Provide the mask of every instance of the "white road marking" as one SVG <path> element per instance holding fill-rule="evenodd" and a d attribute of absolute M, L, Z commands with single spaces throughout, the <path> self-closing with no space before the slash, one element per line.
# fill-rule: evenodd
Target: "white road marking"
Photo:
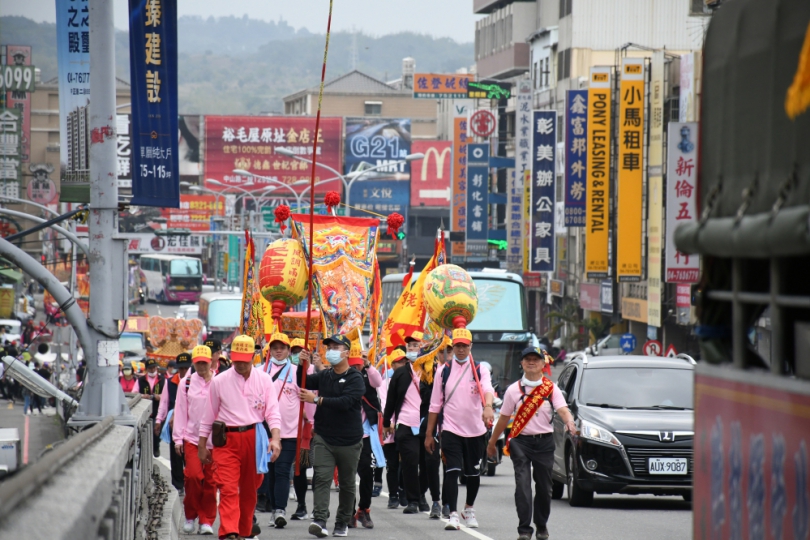
<path fill-rule="evenodd" d="M 460 530 L 479 540 L 495 540 L 479 532 L 474 529 L 471 529 L 463 525 L 460 525 Z M 385 491 L 381 491 L 380 494 L 382 496 L 388 497 L 391 495 Z M 450 520 L 442 518 L 441 517 L 440 522 L 446 523 Z M 429 512 L 421 512 L 425 515 L 429 515 Z M 358 487 L 360 482 L 357 482 Z"/>
<path fill-rule="evenodd" d="M 153 459 L 157 460 L 165 466 L 170 469 L 171 469 L 171 464 L 169 460 L 161 456 Z"/>

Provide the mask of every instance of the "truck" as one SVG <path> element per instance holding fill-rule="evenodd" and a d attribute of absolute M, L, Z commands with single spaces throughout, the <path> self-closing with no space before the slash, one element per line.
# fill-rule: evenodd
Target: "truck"
<path fill-rule="evenodd" d="M 693 538 L 807 538 L 810 534 L 810 507 L 808 449 L 810 442 L 810 281 L 806 278 L 810 262 L 810 195 L 810 24 L 810 3 L 806 0 L 734 0 L 725 2 L 714 12 L 705 37 L 699 131 L 699 220 L 677 227 L 674 242 L 679 253 L 702 257 L 701 276 L 692 293 L 699 322 L 694 331 L 700 340 L 701 360 L 695 367 Z"/>

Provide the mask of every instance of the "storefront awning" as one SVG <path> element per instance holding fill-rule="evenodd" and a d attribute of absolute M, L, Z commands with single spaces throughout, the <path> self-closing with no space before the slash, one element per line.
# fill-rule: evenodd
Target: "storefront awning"
<path fill-rule="evenodd" d="M 0 272 L 0 280 L 8 282 L 17 283 L 21 282 L 23 278 L 23 274 L 21 272 L 11 269 L 2 269 Z"/>

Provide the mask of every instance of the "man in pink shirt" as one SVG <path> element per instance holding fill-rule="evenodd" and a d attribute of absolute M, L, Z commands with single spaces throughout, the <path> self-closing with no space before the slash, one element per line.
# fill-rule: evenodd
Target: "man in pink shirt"
<path fill-rule="evenodd" d="M 488 426 L 492 424 L 494 417 L 492 404 L 494 395 L 489 372 L 474 362 L 471 355 L 472 335 L 466 328 L 455 328 L 453 332 L 453 359 L 445 364 L 436 374 L 431 397 L 427 433 L 433 433 L 439 420 L 439 413 L 442 413 L 441 430 L 441 450 L 445 460 L 445 476 L 442 496 L 443 504 L 449 506 L 449 518 L 445 530 L 459 530 L 460 524 L 457 508 L 459 475 L 463 472 L 467 483 L 466 505 L 461 515 L 467 527 L 478 528 L 474 508 L 474 504 L 480 485 L 480 469 L 486 443 L 484 436 Z M 434 437 L 426 437 L 424 445 L 428 453 L 432 453 L 435 446 Z"/>
<path fill-rule="evenodd" d="M 214 481 L 220 491 L 220 515 L 219 538 L 235 539 L 259 535 L 260 529 L 253 521 L 257 492 L 264 475 L 257 473 L 256 429 L 264 429 L 261 422 L 266 421 L 271 433 L 267 451 L 271 453 L 271 461 L 275 461 L 281 453 L 280 431 L 281 421 L 276 390 L 269 375 L 253 368 L 254 340 L 247 335 L 239 335 L 233 341 L 231 347 L 232 368 L 214 378 L 211 384 L 208 403 L 200 423 L 198 449 L 198 458 L 203 465 L 214 462 L 215 466 Z M 227 442 L 222 446 L 215 446 L 212 454 L 207 445 L 215 421 L 223 423 Z"/>
<path fill-rule="evenodd" d="M 268 355 L 261 369 L 270 376 L 273 382 L 278 400 L 281 417 L 281 452 L 277 460 L 268 465 L 268 472 L 259 491 L 260 503 L 256 509 L 273 513 L 269 525 L 282 529 L 287 523 L 286 509 L 290 490 L 290 476 L 292 465 L 295 460 L 299 413 L 300 409 L 299 388 L 296 382 L 297 366 L 293 364 L 290 358 L 290 341 L 287 335 L 275 332 L 270 338 Z"/>
<path fill-rule="evenodd" d="M 545 540 L 549 538 L 547 526 L 550 510 L 555 443 L 553 436 L 552 414 L 555 410 L 564 422 L 567 430 L 575 434 L 576 426 L 559 387 L 543 376 L 544 356 L 538 349 L 528 348 L 522 351 L 521 365 L 524 372 L 523 379 L 509 386 L 505 392 L 498 423 L 494 426 L 487 450 L 490 456 L 497 456 L 496 443 L 501 433 L 506 429 L 511 417 L 517 413 L 507 446 L 514 470 L 516 484 L 515 499 L 519 522 L 518 528 L 519 540 L 532 540 L 532 515 L 537 531 L 536 540 Z M 532 477 L 536 484 L 536 495 L 532 504 Z"/>
<path fill-rule="evenodd" d="M 174 411 L 172 436 L 174 444 L 175 454 L 181 458 L 185 456 L 186 465 L 184 471 L 185 496 L 183 502 L 186 520 L 183 529 L 183 533 L 190 534 L 194 531 L 195 520 L 199 520 L 199 535 L 212 535 L 217 512 L 216 489 L 213 478 L 213 467 L 212 463 L 202 464 L 198 456 L 199 428 L 203 413 L 208 406 L 209 391 L 214 374 L 212 368 L 212 354 L 209 347 L 202 345 L 194 348 L 190 357 L 194 364 L 196 372 L 182 378 L 177 386 Z"/>
<path fill-rule="evenodd" d="M 414 365 L 419 355 L 422 332 L 414 332 L 406 338 L 406 355 L 408 362 L 402 367 L 396 370 L 388 387 L 386 405 L 383 422 L 387 433 L 393 433 L 401 460 L 402 476 L 408 504 L 402 513 L 413 514 L 431 510 L 426 501 L 421 501 L 420 476 L 420 429 L 423 419 L 421 413 L 422 404 L 421 373 Z"/>

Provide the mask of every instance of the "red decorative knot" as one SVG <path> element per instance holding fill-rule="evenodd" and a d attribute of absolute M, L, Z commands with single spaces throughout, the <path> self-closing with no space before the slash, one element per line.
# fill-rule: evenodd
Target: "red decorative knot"
<path fill-rule="evenodd" d="M 275 218 L 275 222 L 280 224 L 280 230 L 283 234 L 286 228 L 285 222 L 290 216 L 290 210 L 289 206 L 285 205 L 279 205 L 274 211 Z"/>
<path fill-rule="evenodd" d="M 332 207 L 339 206 L 341 202 L 340 198 L 340 194 L 336 191 L 331 191 L 326 193 L 324 200 L 324 202 L 327 207 L 327 211 L 331 212 Z"/>
<path fill-rule="evenodd" d="M 400 214 L 395 212 L 390 214 L 387 219 L 388 231 L 392 238 L 394 238 L 399 229 L 404 223 L 404 217 Z"/>

